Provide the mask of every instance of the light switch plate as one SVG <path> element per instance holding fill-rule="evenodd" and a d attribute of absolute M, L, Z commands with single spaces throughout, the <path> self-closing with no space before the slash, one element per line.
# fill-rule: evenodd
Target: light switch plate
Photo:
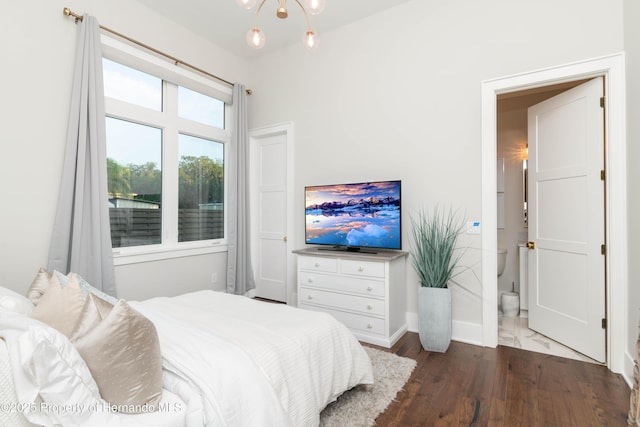
<path fill-rule="evenodd" d="M 469 221 L 471 222 L 467 222 L 467 228 L 466 233 L 469 234 L 480 234 L 481 232 L 481 225 L 480 221 Z"/>

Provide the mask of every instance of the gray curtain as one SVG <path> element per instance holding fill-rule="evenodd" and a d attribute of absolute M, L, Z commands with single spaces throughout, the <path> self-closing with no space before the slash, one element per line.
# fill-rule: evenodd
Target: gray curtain
<path fill-rule="evenodd" d="M 235 84 L 233 90 L 233 125 L 231 145 L 226 162 L 229 166 L 228 170 L 232 171 L 227 178 L 228 182 L 227 214 L 228 226 L 227 232 L 228 240 L 227 285 L 227 292 L 242 295 L 255 288 L 255 284 L 250 256 L 249 203 L 249 173 L 248 169 L 249 157 L 249 148 L 248 127 L 246 111 L 246 94 L 244 84 Z"/>
<path fill-rule="evenodd" d="M 74 75 L 63 172 L 53 233 L 49 252 L 48 269 L 79 274 L 93 286 L 112 296 L 116 296 L 115 278 L 113 264 L 107 195 L 106 147 L 103 75 L 99 24 L 94 17 L 84 15 L 78 31 Z"/>

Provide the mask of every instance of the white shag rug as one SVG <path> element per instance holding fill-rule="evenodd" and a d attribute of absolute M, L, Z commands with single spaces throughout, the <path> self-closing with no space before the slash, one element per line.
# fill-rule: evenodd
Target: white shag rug
<path fill-rule="evenodd" d="M 374 375 L 374 385 L 359 385 L 341 395 L 337 400 L 326 407 L 320 415 L 320 427 L 370 427 L 375 425 L 375 418 L 387 408 L 407 381 L 416 365 L 415 360 L 365 346 L 363 347 L 371 359 Z"/>

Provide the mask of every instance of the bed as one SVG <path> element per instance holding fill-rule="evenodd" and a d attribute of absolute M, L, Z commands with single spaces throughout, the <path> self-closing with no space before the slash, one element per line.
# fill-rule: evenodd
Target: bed
<path fill-rule="evenodd" d="M 29 301 L 0 287 L 0 406 L 0 425 L 35 425 L 192 426 L 318 426 L 320 411 L 345 391 L 359 384 L 373 384 L 373 375 L 370 360 L 364 350 L 348 329 L 329 315 L 212 291 L 201 291 L 169 298 L 163 297 L 137 302 L 96 298 L 99 293 L 85 283 L 82 295 L 84 313 L 91 301 L 99 306 L 95 313 L 105 314 L 98 320 L 82 321 L 91 326 L 89 353 L 83 347 L 84 336 L 76 337 L 81 321 L 77 319 L 73 334 L 63 334 L 60 324 L 53 327 L 40 320 L 36 312 L 44 303 L 29 307 Z M 124 305 L 156 330 L 161 392 L 152 394 L 143 389 L 153 383 L 153 350 L 148 359 L 130 357 L 147 353 L 135 347 L 147 339 L 141 335 L 123 345 L 105 338 L 114 325 L 105 326 L 119 308 Z M 126 391 L 153 398 L 153 405 L 124 406 L 117 395 L 107 398 L 107 390 L 117 379 L 121 367 L 130 369 L 124 373 L 127 378 L 140 375 Z M 95 369 L 95 356 L 109 366 L 102 371 Z M 71 292 L 73 286 L 66 284 L 55 292 Z M 120 365 L 112 364 L 119 357 L 129 357 Z M 106 299 L 110 304 L 107 312 L 101 313 Z M 76 310 L 65 300 L 66 312 Z"/>

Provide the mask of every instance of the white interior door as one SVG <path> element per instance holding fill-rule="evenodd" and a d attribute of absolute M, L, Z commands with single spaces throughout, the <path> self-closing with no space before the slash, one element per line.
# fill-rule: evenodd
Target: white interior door
<path fill-rule="evenodd" d="M 286 129 L 277 128 L 254 129 L 250 132 L 251 154 L 251 187 L 252 209 L 250 214 L 252 219 L 252 263 L 254 267 L 256 287 L 255 296 L 283 302 L 287 302 L 287 285 L 290 267 L 289 258 L 290 251 L 288 235 L 288 212 L 289 196 L 288 192 L 289 172 L 289 135 Z"/>
<path fill-rule="evenodd" d="M 604 168 L 604 113 L 600 103 L 603 96 L 603 78 L 597 78 L 529 108 L 528 116 L 529 166 L 529 239 L 536 247 L 529 250 L 529 327 L 598 361 L 604 362 L 606 357 L 605 344 L 606 337 L 603 322 L 605 315 L 605 258 L 600 250 L 605 241 L 605 193 L 601 172 Z"/>

